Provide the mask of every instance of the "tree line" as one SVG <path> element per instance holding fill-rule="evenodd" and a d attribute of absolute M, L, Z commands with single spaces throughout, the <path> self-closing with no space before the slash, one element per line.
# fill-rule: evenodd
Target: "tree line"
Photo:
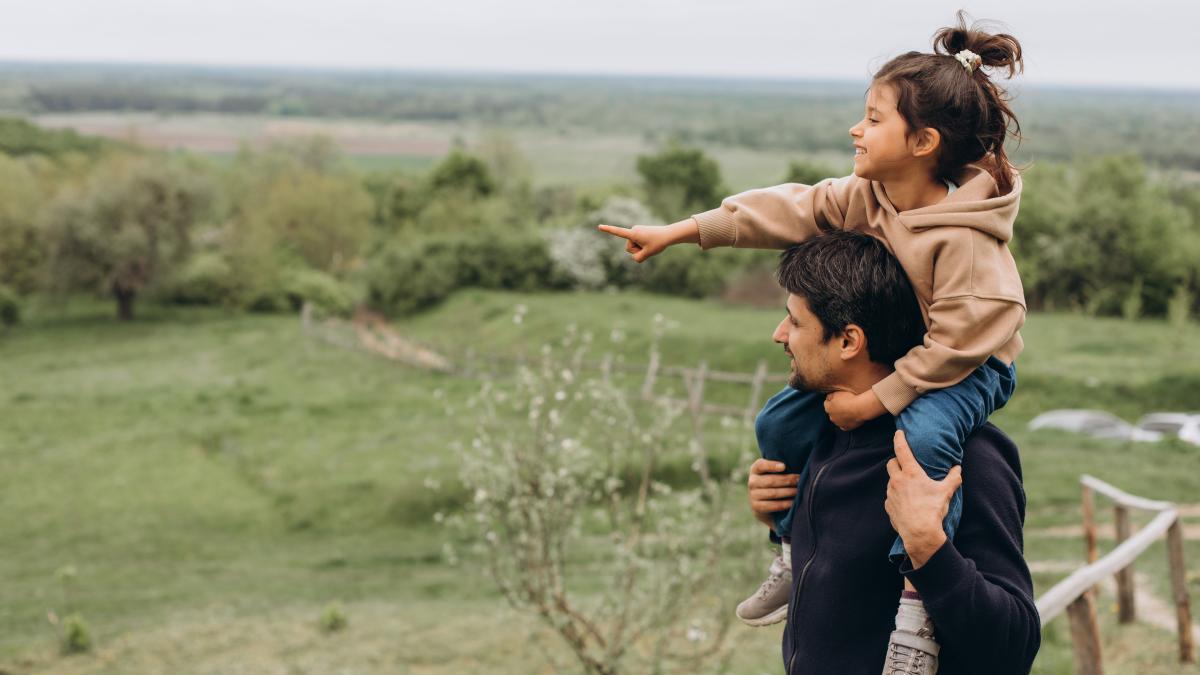
<path fill-rule="evenodd" d="M 0 89 L 0 108 L 29 114 L 128 111 L 180 114 L 206 113 L 418 121 L 480 127 L 547 130 L 555 133 L 628 134 L 659 142 L 674 137 L 686 142 L 798 153 L 845 152 L 848 124 L 860 116 L 867 82 L 819 82 L 512 75 L 439 75 L 398 72 L 331 72 L 260 68 L 106 65 L 0 64 L 0 76 L 8 85 Z M 1200 93 L 1039 88 L 1016 84 L 1014 104 L 1029 144 L 1040 160 L 1068 161 L 1078 157 L 1131 152 L 1155 167 L 1200 170 Z M 1028 161 L 1033 155 L 1017 149 L 1017 161 Z"/>
<path fill-rule="evenodd" d="M 20 120 L 0 120 L 0 322 L 15 323 L 25 300 L 37 294 L 91 292 L 110 298 L 120 319 L 131 319 L 140 301 L 226 306 L 256 311 L 291 311 L 307 301 L 343 314 L 362 302 L 395 316 L 421 311 L 463 286 L 520 290 L 627 287 L 692 297 L 714 296 L 770 272 L 774 251 L 701 251 L 695 247 L 677 248 L 642 265 L 633 264 L 617 243 L 595 232 L 596 223 L 631 225 L 671 221 L 716 206 L 727 192 L 718 163 L 697 148 L 675 140 L 636 160 L 640 182 L 620 185 L 532 187 L 527 159 L 507 136 L 492 132 L 470 147 L 457 147 L 428 172 L 357 171 L 327 138 L 241 150 L 226 164 L 193 154 L 155 152 L 66 132 L 45 130 Z M 1200 308 L 1200 187 L 1181 178 L 1148 169 L 1137 157 L 1116 155 L 1067 163 L 1041 162 L 1025 170 L 1025 193 L 1012 247 L 1022 274 L 1030 307 L 1130 317 L 1169 316 L 1185 320 Z M 799 160 L 779 180 L 812 183 L 836 172 Z"/>

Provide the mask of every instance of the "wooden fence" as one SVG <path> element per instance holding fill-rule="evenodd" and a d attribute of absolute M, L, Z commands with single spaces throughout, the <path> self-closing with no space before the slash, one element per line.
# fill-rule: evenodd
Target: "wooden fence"
<path fill-rule="evenodd" d="M 1099 634 L 1093 588 L 1104 578 L 1116 576 L 1119 623 L 1131 623 L 1136 616 L 1133 563 L 1153 542 L 1166 533 L 1169 568 L 1177 617 L 1180 662 L 1190 663 L 1195 661 L 1191 615 L 1186 579 L 1182 527 L 1174 504 L 1130 495 L 1092 476 L 1083 475 L 1081 479 L 1083 524 L 1088 563 L 1051 588 L 1036 601 L 1043 627 L 1065 610 L 1068 616 L 1078 675 L 1101 675 L 1103 671 Z M 1094 497 L 1096 492 L 1113 501 L 1116 533 L 1116 548 L 1098 560 Z M 1157 513 L 1148 524 L 1136 533 L 1131 532 L 1129 514 L 1132 509 Z"/>

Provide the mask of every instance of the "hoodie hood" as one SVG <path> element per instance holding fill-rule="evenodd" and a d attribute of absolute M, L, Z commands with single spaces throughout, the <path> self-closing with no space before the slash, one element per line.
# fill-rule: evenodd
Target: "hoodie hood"
<path fill-rule="evenodd" d="M 871 186 L 880 205 L 892 212 L 900 223 L 910 231 L 915 231 L 944 226 L 967 227 L 978 230 L 1006 243 L 1012 239 L 1015 219 L 1018 211 L 1022 187 L 1021 177 L 1016 174 L 1012 191 L 999 196 L 996 181 L 987 171 L 976 165 L 969 165 L 954 178 L 958 188 L 939 203 L 929 206 L 898 213 L 885 193 L 881 183 L 872 180 Z"/>

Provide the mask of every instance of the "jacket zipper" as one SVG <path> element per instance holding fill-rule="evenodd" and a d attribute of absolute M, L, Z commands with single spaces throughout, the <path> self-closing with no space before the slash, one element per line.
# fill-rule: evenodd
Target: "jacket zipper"
<path fill-rule="evenodd" d="M 786 675 L 793 675 L 794 664 L 798 653 L 798 638 L 797 627 L 795 623 L 795 614 L 798 598 L 807 572 L 816 557 L 818 539 L 816 533 L 812 506 L 814 502 L 816 489 L 820 479 L 828 467 L 841 455 L 845 448 L 841 449 L 821 466 L 810 483 L 808 496 L 808 517 L 813 539 L 813 546 L 812 551 L 802 570 L 799 578 L 793 590 L 789 604 L 787 621 L 792 630 L 792 653 L 789 659 Z M 846 448 L 849 444 L 849 438 L 846 445 Z"/>
<path fill-rule="evenodd" d="M 800 576 L 793 590 L 790 600 L 787 620 L 792 629 L 792 645 L 793 651 L 788 663 L 787 675 L 792 675 L 795 661 L 798 651 L 797 627 L 794 620 L 795 619 L 796 603 L 807 572 L 815 558 L 817 541 L 812 513 L 812 504 L 818 481 L 828 466 L 828 462 L 818 470 L 809 488 L 808 501 L 808 509 L 809 521 L 813 536 L 813 549 L 801 572 Z"/>

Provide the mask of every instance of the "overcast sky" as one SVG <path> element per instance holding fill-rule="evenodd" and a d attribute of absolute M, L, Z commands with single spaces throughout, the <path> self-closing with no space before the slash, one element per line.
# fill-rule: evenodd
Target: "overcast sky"
<path fill-rule="evenodd" d="M 343 0 L 0 0 L 0 60 L 81 61 L 390 68 L 394 69 L 695 75 L 862 79 L 893 54 L 912 49 L 929 51 L 932 31 L 949 23 L 960 6 L 977 17 L 1004 21 L 1026 49 L 1027 83 L 1200 88 L 1200 0 L 1083 1 L 1079 0 L 1015 0 L 959 3 L 924 0 L 859 0 L 855 2 L 800 0 L 395 0 L 391 1 Z"/>

